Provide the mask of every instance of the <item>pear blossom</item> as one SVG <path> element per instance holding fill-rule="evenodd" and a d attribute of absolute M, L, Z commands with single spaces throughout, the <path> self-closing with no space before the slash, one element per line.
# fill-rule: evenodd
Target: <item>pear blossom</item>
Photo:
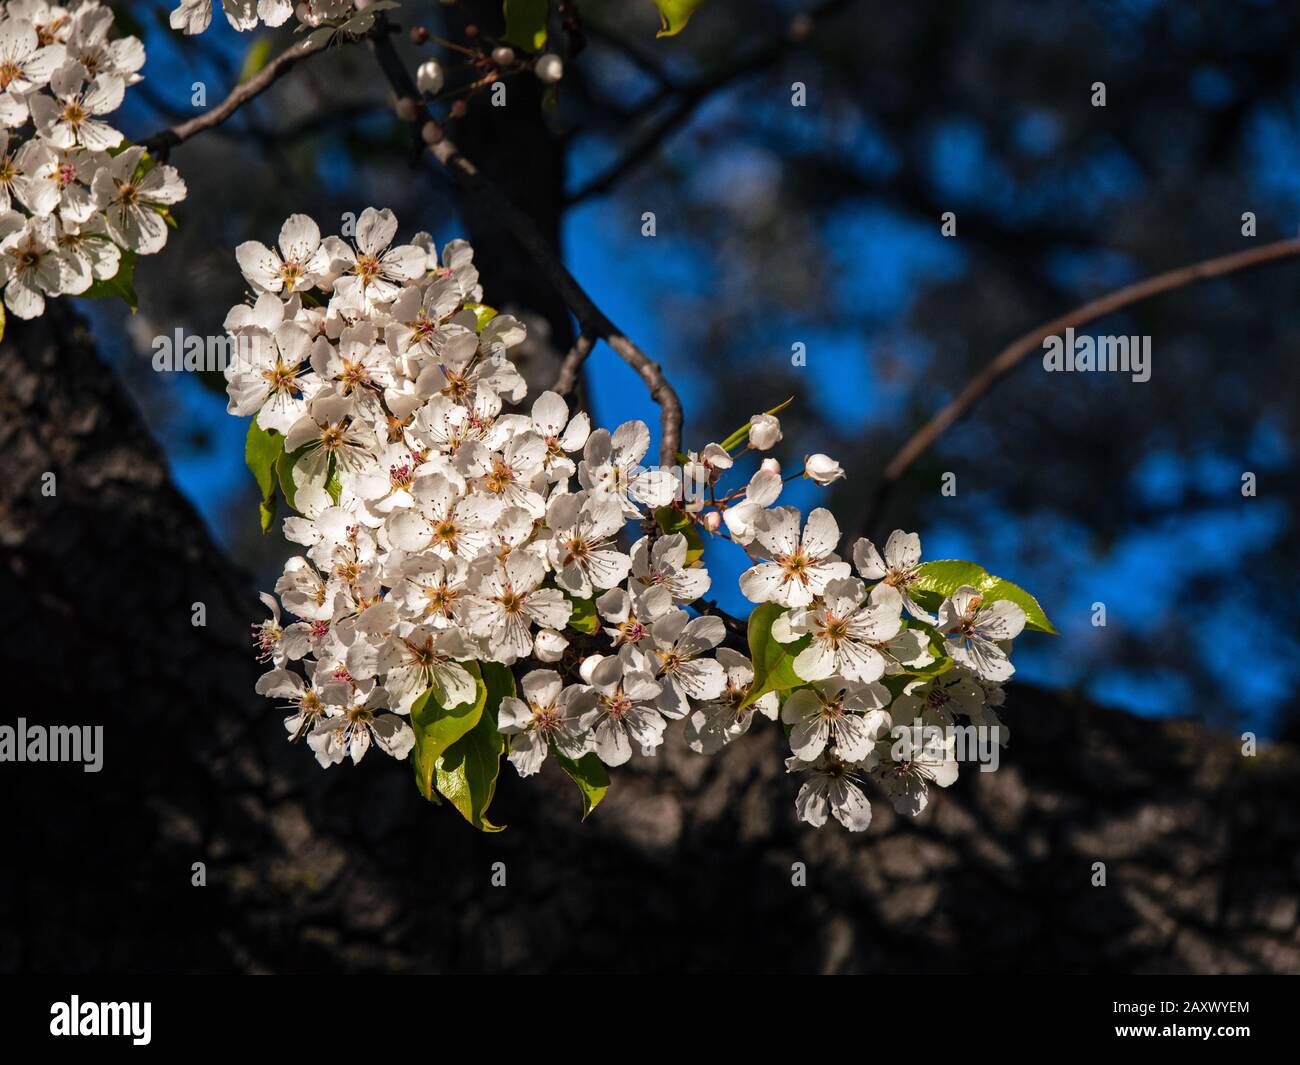
<path fill-rule="evenodd" d="M 3 284 L 7 309 L 20 318 L 43 315 L 47 299 L 86 293 L 96 281 L 107 281 L 118 275 L 124 250 L 143 255 L 161 250 L 167 238 L 166 211 L 186 197 L 186 186 L 175 169 L 157 164 L 138 146 L 112 156 L 123 139 L 108 117 L 121 105 L 127 87 L 139 81 L 146 53 L 135 37 L 110 38 L 114 18 L 112 9 L 94 0 L 65 5 L 16 1 L 0 5 L 0 219 L 6 246 Z"/>
<path fill-rule="evenodd" d="M 313 0 L 309 3 L 300 2 L 296 4 L 291 0 L 219 0 L 221 9 L 231 27 L 238 31 L 252 30 L 262 23 L 272 28 L 282 25 L 296 12 L 303 25 L 316 26 L 324 18 L 340 18 L 352 10 L 354 0 Z M 170 12 L 169 21 L 171 28 L 189 35 L 203 33 L 211 24 L 214 0 L 179 0 L 178 6 Z"/>
<path fill-rule="evenodd" d="M 688 716 L 691 700 L 706 701 L 718 698 L 726 686 L 726 676 L 722 664 L 707 655 L 725 639 L 725 625 L 719 617 L 709 615 L 692 618 L 683 610 L 674 610 L 653 623 L 649 630 L 649 641 L 645 648 L 647 659 L 652 663 L 654 675 L 663 686 L 657 706 L 665 716 L 673 720 Z"/>
<path fill-rule="evenodd" d="M 746 487 L 743 500 L 727 508 L 722 514 L 722 518 L 732 538 L 738 543 L 746 546 L 754 541 L 758 521 L 776 501 L 780 494 L 783 484 L 779 470 L 762 468 L 754 474 Z"/>
<path fill-rule="evenodd" d="M 707 570 L 700 566 L 687 566 L 688 542 L 680 532 L 655 538 L 643 537 L 633 547 L 631 553 L 631 570 L 633 579 L 643 587 L 664 587 L 678 604 L 692 603 L 702 597 L 711 587 L 711 579 Z"/>
<path fill-rule="evenodd" d="M 812 637 L 809 643 L 795 658 L 792 664 L 797 675 L 808 681 L 817 681 L 836 674 L 861 682 L 876 682 L 886 671 L 887 660 L 875 647 L 895 637 L 901 628 L 901 595 L 889 585 L 879 585 L 868 594 L 863 582 L 851 577 L 834 580 L 827 584 L 819 606 L 787 613 L 773 625 L 772 634 L 778 642 L 793 643 L 805 635 Z"/>
<path fill-rule="evenodd" d="M 985 603 L 983 596 L 970 586 L 963 586 L 955 591 L 940 607 L 939 626 L 945 637 L 945 648 L 950 657 L 983 680 L 998 682 L 1008 679 L 1015 671 L 1002 644 L 1018 636 L 1025 626 L 1026 618 L 1024 611 L 1019 605 L 1007 600 Z"/>
<path fill-rule="evenodd" d="M 349 697 L 339 702 L 334 713 L 327 703 L 327 713 L 319 719 L 306 738 L 322 767 L 336 764 L 348 756 L 357 765 L 373 745 L 399 760 L 407 757 L 415 742 L 415 736 L 409 724 L 400 717 L 386 710 L 387 698 L 383 689 L 372 685 L 355 685 L 335 684 L 326 691 L 340 693 Z"/>
<path fill-rule="evenodd" d="M 314 220 L 305 215 L 294 214 L 285 221 L 280 231 L 276 248 L 270 248 L 258 241 L 246 241 L 236 248 L 236 257 L 245 278 L 255 290 L 275 293 L 314 288 L 324 277 L 330 264 L 321 246 L 320 230 Z"/>
<path fill-rule="evenodd" d="M 845 472 L 839 463 L 825 454 L 818 453 L 808 456 L 805 460 L 805 476 L 822 486 L 828 485 L 845 477 Z"/>
<path fill-rule="evenodd" d="M 716 654 L 717 662 L 724 668 L 726 680 L 724 688 L 716 698 L 701 701 L 697 709 L 690 716 L 685 729 L 685 738 L 691 750 L 706 754 L 713 754 L 748 731 L 756 713 L 775 721 L 779 712 L 779 697 L 777 691 L 769 691 L 747 706 L 742 706 L 749 692 L 754 676 L 752 662 L 745 656 L 727 647 L 718 647 Z"/>
<path fill-rule="evenodd" d="M 918 537 L 898 532 L 882 557 L 863 539 L 853 553 L 861 580 L 836 553 L 841 529 L 829 510 L 776 506 L 783 486 L 780 461 L 767 455 L 743 489 L 725 485 L 741 459 L 715 443 L 688 453 L 679 471 L 644 469 L 650 430 L 635 420 L 608 432 L 554 391 L 532 400 L 511 354 L 527 336 L 522 319 L 486 309 L 472 247 L 452 240 L 439 253 L 427 233 L 401 245 L 392 212 L 365 209 L 353 245 L 321 233 L 306 215 L 288 218 L 274 247 L 253 240 L 239 246 L 234 260 L 253 292 L 224 319 L 237 343 L 226 373 L 230 412 L 256 419 L 249 433 L 281 434 L 278 476 L 292 500 L 283 535 L 305 553 L 288 558 L 252 634 L 259 658 L 270 666 L 256 690 L 284 705 L 290 738 L 304 740 L 322 766 L 361 761 L 372 746 L 404 759 L 449 710 L 480 723 L 446 748 L 445 758 L 477 774 L 487 725 L 520 776 L 535 776 L 553 750 L 581 784 L 588 811 L 605 791 L 588 754 L 611 768 L 675 742 L 712 754 L 746 734 L 758 714 L 789 728 L 789 772 L 806 774 L 794 803 L 803 822 L 864 830 L 872 814 L 862 784 L 868 777 L 903 810 L 920 811 L 931 786 L 955 778 L 954 747 L 944 739 L 903 748 L 888 739 L 891 721 L 904 715 L 926 726 L 948 726 L 958 717 L 992 727 L 1009 666 L 1003 645 L 1024 626 L 1013 604 L 986 604 L 969 588 L 944 603 L 938 630 L 909 595 L 922 577 Z M 0 212 L 0 274 L 19 303 L 47 287 L 65 291 L 107 267 L 114 238 L 110 194 L 125 182 L 143 192 L 153 169 L 134 151 L 111 162 L 44 142 L 9 154 L 0 143 L 0 185 L 24 211 Z M 749 623 L 757 664 L 740 652 L 742 626 L 726 623 L 705 596 L 714 583 L 697 545 L 713 533 L 735 542 L 750 557 L 739 590 L 762 609 Z M 782 431 L 773 416 L 752 419 L 749 450 L 775 447 Z M 813 455 L 801 473 L 820 484 L 839 480 L 844 470 L 829 456 Z M 77 223 L 80 186 L 97 206 Z M 255 21 L 263 12 L 247 4 L 236 14 Z"/>
<path fill-rule="evenodd" d="M 356 248 L 336 237 L 328 240 L 324 249 L 330 258 L 332 268 L 343 275 L 335 284 L 335 291 L 345 306 L 357 311 L 370 311 L 375 305 L 397 298 L 402 284 L 419 278 L 425 271 L 425 257 L 415 245 L 391 246 L 398 227 L 397 219 L 390 210 L 377 211 L 368 207 L 356 221 Z"/>
<path fill-rule="evenodd" d="M 556 572 L 556 580 L 560 587 L 579 598 L 590 598 L 594 590 L 612 588 L 626 577 L 631 566 L 631 559 L 613 546 L 613 538 L 622 525 L 622 515 L 617 503 L 606 498 L 564 494 L 554 497 L 547 509 L 546 522 L 554 534 L 548 544 L 549 559 Z"/>
<path fill-rule="evenodd" d="M 68 287 L 72 266 L 59 252 L 56 235 L 56 222 L 51 218 L 33 218 L 25 221 L 21 215 L 11 211 L 0 217 L 0 285 L 4 290 L 4 301 L 7 308 L 21 319 L 32 319 L 44 313 L 46 296 L 56 296 Z"/>
<path fill-rule="evenodd" d="M 486 654 L 493 660 L 509 664 L 529 654 L 534 644 L 530 629 L 532 624 L 555 629 L 562 628 L 568 620 L 573 608 L 559 589 L 540 587 L 546 571 L 545 563 L 538 556 L 522 551 L 512 551 L 504 561 L 494 566 L 482 577 L 478 594 L 471 599 L 467 608 L 467 621 L 472 632 L 486 640 Z"/>
<path fill-rule="evenodd" d="M 778 418 L 770 414 L 756 414 L 751 420 L 748 435 L 749 446 L 757 450 L 764 451 L 769 450 L 779 442 L 783 436 Z"/>
<path fill-rule="evenodd" d="M 595 495 L 619 503 L 627 517 L 640 516 L 642 506 L 653 508 L 664 506 L 671 502 L 676 494 L 677 486 L 669 471 L 643 469 L 640 465 L 649 447 L 650 439 L 648 428 L 641 422 L 625 422 L 612 434 L 602 428 L 591 433 L 587 440 L 579 470 L 579 482 Z"/>
<path fill-rule="evenodd" d="M 860 538 L 853 547 L 854 565 L 862 576 L 869 580 L 880 580 L 898 590 L 903 597 L 903 606 L 913 617 L 933 625 L 937 620 L 917 602 L 913 594 L 913 587 L 920 578 L 918 567 L 921 556 L 920 538 L 917 534 L 895 530 L 887 540 L 883 559 L 870 539 Z"/>
<path fill-rule="evenodd" d="M 596 755 L 608 766 L 622 765 L 630 759 L 634 743 L 646 753 L 661 745 L 667 723 L 655 704 L 663 688 L 652 676 L 649 662 L 632 647 L 626 647 L 616 656 L 592 656 L 583 663 L 583 677 L 596 692 L 596 705 L 591 723 L 594 727 L 592 742 Z"/>
<path fill-rule="evenodd" d="M 524 676 L 520 684 L 523 698 L 507 697 L 502 699 L 499 715 L 499 730 L 512 738 L 509 760 L 522 778 L 539 771 L 551 746 L 570 759 L 580 758 L 589 748 L 590 734 L 582 721 L 594 708 L 597 696 L 593 689 L 580 685 L 565 686 L 560 674 L 551 670 L 534 670 Z"/>
<path fill-rule="evenodd" d="M 891 709 L 895 717 L 902 723 L 922 718 L 927 723 L 948 726 L 954 723 L 956 715 L 969 716 L 979 713 L 985 702 L 985 694 L 976 681 L 962 669 L 956 669 L 927 680 L 911 681 L 895 700 Z"/>
<path fill-rule="evenodd" d="M 27 100 L 37 132 L 54 148 L 80 147 L 95 151 L 104 151 L 117 147 L 124 136 L 101 118 L 121 106 L 125 90 L 125 79 L 113 74 L 102 74 L 89 78 L 85 67 L 76 62 L 68 62 L 56 69 L 50 79 L 50 88 L 54 95 L 34 94 Z"/>
<path fill-rule="evenodd" d="M 819 828 L 827 824 L 828 814 L 851 832 L 865 831 L 871 820 L 871 805 L 859 783 L 862 777 L 857 764 L 824 753 L 811 763 L 792 756 L 786 763 L 788 772 L 804 772 L 810 775 L 808 781 L 801 786 L 795 805 L 800 820 Z"/>
<path fill-rule="evenodd" d="M 898 725 L 893 740 L 882 739 L 878 745 L 876 762 L 872 775 L 900 814 L 916 816 L 928 805 L 930 784 L 946 789 L 957 779 L 959 769 L 955 754 L 956 737 L 933 725 L 914 726 Z"/>
<path fill-rule="evenodd" d="M 804 761 L 813 761 L 828 749 L 844 760 L 861 761 L 871 753 L 881 735 L 888 731 L 891 721 L 889 713 L 883 709 L 889 702 L 889 692 L 880 683 L 863 684 L 842 678 L 831 677 L 791 692 L 781 710 L 781 719 L 792 727 L 789 739 L 793 753 Z"/>
<path fill-rule="evenodd" d="M 607 623 L 603 630 L 610 638 L 615 648 L 628 644 L 636 644 L 649 637 L 651 624 L 673 610 L 673 598 L 668 589 L 660 585 L 645 587 L 634 580 L 629 580 L 627 588 L 612 587 L 595 600 L 595 605 L 600 618 Z"/>
<path fill-rule="evenodd" d="M 746 571 L 740 578 L 740 587 L 745 596 L 755 603 L 773 601 L 789 607 L 804 607 L 824 591 L 829 581 L 849 576 L 849 564 L 840 561 L 834 550 L 840 535 L 838 525 L 830 511 L 818 507 L 809 513 L 801 539 L 799 511 L 792 507 L 780 507 L 761 516 L 756 524 L 755 537 L 770 558 Z"/>

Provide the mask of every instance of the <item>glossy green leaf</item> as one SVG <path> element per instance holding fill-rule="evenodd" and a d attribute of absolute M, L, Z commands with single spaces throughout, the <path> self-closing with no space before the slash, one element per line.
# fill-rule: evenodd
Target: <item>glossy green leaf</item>
<path fill-rule="evenodd" d="M 770 691 L 780 692 L 803 686 L 807 683 L 794 672 L 793 660 L 811 642 L 811 635 L 806 635 L 791 644 L 782 644 L 771 635 L 772 624 L 786 610 L 777 603 L 765 603 L 758 606 L 751 612 L 748 623 L 748 637 L 750 653 L 754 668 L 754 678 L 745 699 L 740 704 L 741 709 L 751 705 Z"/>
<path fill-rule="evenodd" d="M 547 41 L 547 24 L 548 0 L 504 0 L 504 11 L 506 26 L 502 40 L 532 52 L 540 51 Z"/>
<path fill-rule="evenodd" d="M 610 783 L 608 773 L 605 766 L 594 752 L 589 752 L 576 760 L 570 759 L 553 748 L 551 752 L 565 772 L 577 784 L 582 796 L 584 821 L 599 804 L 607 791 Z"/>
<path fill-rule="evenodd" d="M 964 585 L 974 587 L 987 601 L 1008 600 L 1020 606 L 1026 614 L 1026 628 L 1055 635 L 1056 630 L 1035 597 L 1017 585 L 990 574 L 976 563 L 962 560 L 937 560 L 921 564 L 918 569 L 921 578 L 909 587 L 916 599 L 928 610 L 936 611 L 943 600 Z"/>
<path fill-rule="evenodd" d="M 415 743 L 410 756 L 418 790 L 427 799 L 435 799 L 434 780 L 438 760 L 446 750 L 474 727 L 481 718 L 488 694 L 477 664 L 469 663 L 466 667 L 476 680 L 476 696 L 474 700 L 446 708 L 438 701 L 438 694 L 432 687 L 419 697 L 411 707 L 410 723 L 415 735 Z"/>
<path fill-rule="evenodd" d="M 572 612 L 568 621 L 568 626 L 579 632 L 589 635 L 596 633 L 600 626 L 600 622 L 593 598 L 581 599 L 570 596 L 566 595 L 572 607 Z"/>
<path fill-rule="evenodd" d="M 121 253 L 118 271 L 111 279 L 94 281 L 88 289 L 79 295 L 85 298 L 95 299 L 116 297 L 124 301 L 133 314 L 138 310 L 138 297 L 133 286 L 134 273 L 136 264 L 136 253 L 123 249 Z"/>
<path fill-rule="evenodd" d="M 331 458 L 329 473 L 326 481 L 325 488 L 335 505 L 339 505 L 342 489 L 342 483 L 336 467 L 335 461 Z"/>
<path fill-rule="evenodd" d="M 246 464 L 254 476 L 261 493 L 261 499 L 259 505 L 261 528 L 264 533 L 269 530 L 273 521 L 275 509 L 275 479 L 274 470 L 277 461 L 283 452 L 284 437 L 276 431 L 261 429 L 255 417 L 250 422 L 246 438 L 245 453 Z"/>
<path fill-rule="evenodd" d="M 437 760 L 435 781 L 438 792 L 451 803 L 471 825 L 485 832 L 497 832 L 506 826 L 496 826 L 486 818 L 486 813 L 494 794 L 505 746 L 504 738 L 498 730 L 498 712 L 501 699 L 515 693 L 513 676 L 507 668 L 496 663 L 484 662 L 479 664 L 487 695 L 481 715 L 472 728 L 450 746 Z"/>
<path fill-rule="evenodd" d="M 704 0 L 653 0 L 659 10 L 661 26 L 656 36 L 661 37 L 676 35 L 683 29 L 696 10 L 703 5 Z"/>
<path fill-rule="evenodd" d="M 704 542 L 697 526 L 690 516 L 684 510 L 671 506 L 666 506 L 657 509 L 654 516 L 657 524 L 665 534 L 681 533 L 685 536 L 687 543 L 686 565 L 691 566 L 703 556 Z"/>
<path fill-rule="evenodd" d="M 476 318 L 476 331 L 481 333 L 486 324 L 492 320 L 498 314 L 497 310 L 485 304 L 477 303 L 465 303 L 464 308 L 473 312 Z"/>
<path fill-rule="evenodd" d="M 752 424 L 752 420 L 747 422 L 727 437 L 721 444 L 722 448 L 728 451 L 746 441 Z M 773 416 L 783 410 L 793 402 L 795 397 L 791 396 L 781 403 L 763 413 Z"/>
<path fill-rule="evenodd" d="M 282 452 L 276 462 L 276 469 L 282 492 L 290 508 L 295 509 L 296 488 L 293 475 L 293 469 L 306 450 L 305 446 L 292 453 Z"/>

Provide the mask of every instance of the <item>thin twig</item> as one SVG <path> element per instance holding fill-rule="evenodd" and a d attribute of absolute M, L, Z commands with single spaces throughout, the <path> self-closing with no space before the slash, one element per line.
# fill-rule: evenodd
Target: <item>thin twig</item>
<path fill-rule="evenodd" d="M 520 210 L 486 178 L 446 135 L 444 128 L 431 114 L 391 42 L 389 24 L 380 13 L 369 40 L 379 64 L 397 97 L 396 114 L 412 123 L 435 159 L 450 173 L 465 192 L 476 200 L 488 215 L 500 218 L 534 263 L 543 273 L 577 319 L 581 333 L 604 340 L 641 376 L 661 412 L 661 464 L 666 467 L 674 465 L 681 438 L 682 410 L 679 398 L 659 366 L 617 327 L 577 282 L 528 214 Z"/>
<path fill-rule="evenodd" d="M 1080 306 L 1024 334 L 1000 352 L 964 386 L 961 392 L 909 438 L 886 466 L 862 526 L 865 535 L 871 535 L 889 494 L 899 479 L 944 432 L 964 416 L 989 390 L 1047 338 L 1154 296 L 1178 289 L 1192 283 L 1225 275 L 1267 263 L 1300 255 L 1300 239 L 1284 239 L 1253 249 L 1210 259 L 1172 270 L 1124 287 Z"/>
<path fill-rule="evenodd" d="M 333 38 L 323 35 L 315 40 L 311 37 L 288 48 L 254 75 L 236 86 L 222 102 L 193 118 L 158 132 L 140 142 L 154 154 L 164 158 L 170 149 L 187 141 L 199 133 L 220 125 L 238 111 L 243 105 L 262 93 L 300 61 L 325 49 Z"/>
<path fill-rule="evenodd" d="M 825 0 L 810 11 L 795 14 L 782 33 L 751 53 L 697 80 L 676 88 L 670 86 L 649 105 L 652 110 L 676 96 L 675 104 L 635 135 L 625 152 L 607 168 L 580 187 L 565 202 L 573 205 L 608 191 L 628 174 L 648 160 L 656 149 L 672 134 L 682 128 L 692 113 L 714 93 L 735 81 L 764 69 L 789 54 L 791 47 L 800 43 L 807 35 L 816 21 L 824 19 L 849 4 L 853 0 Z"/>
<path fill-rule="evenodd" d="M 558 376 L 552 390 L 562 396 L 567 396 L 576 386 L 581 368 L 594 346 L 594 338 L 583 332 L 577 338 L 573 346 L 564 359 Z"/>

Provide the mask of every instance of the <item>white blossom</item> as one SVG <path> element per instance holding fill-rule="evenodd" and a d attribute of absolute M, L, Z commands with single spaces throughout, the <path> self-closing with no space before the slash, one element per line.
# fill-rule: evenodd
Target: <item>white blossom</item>
<path fill-rule="evenodd" d="M 591 740 L 584 718 L 593 710 L 597 697 L 594 689 L 580 685 L 565 686 L 560 673 L 550 670 L 534 670 L 523 677 L 521 684 L 522 698 L 506 697 L 500 702 L 499 731 L 512 737 L 509 760 L 523 778 L 539 771 L 551 746 L 569 759 L 577 759 L 587 751 Z"/>
<path fill-rule="evenodd" d="M 828 510 L 775 506 L 783 487 L 781 463 L 770 454 L 741 488 L 742 455 L 780 443 L 780 425 L 772 415 L 752 418 L 749 447 L 732 453 L 715 443 L 687 455 L 680 471 L 646 467 L 650 429 L 634 420 L 608 432 L 554 391 L 531 400 L 511 353 L 527 336 L 521 319 L 486 308 L 471 247 L 456 240 L 438 252 L 427 233 L 401 244 L 392 212 L 366 208 L 351 245 L 299 214 L 286 220 L 274 245 L 246 240 L 234 256 L 251 292 L 224 320 L 237 345 L 226 373 L 230 413 L 257 419 L 253 430 L 282 436 L 278 475 L 293 503 L 283 534 L 305 552 L 288 559 L 253 633 L 257 656 L 269 665 L 256 690 L 284 706 L 289 738 L 305 741 L 323 766 L 360 761 L 372 746 L 404 759 L 430 724 L 456 708 L 496 724 L 519 776 L 533 776 L 554 751 L 569 771 L 589 752 L 609 767 L 657 753 L 681 720 L 680 743 L 711 754 L 744 735 L 759 715 L 789 726 L 790 771 L 806 774 L 795 803 L 801 820 L 863 830 L 871 818 L 863 783 L 869 776 L 901 809 L 921 810 L 931 784 L 946 786 L 957 774 L 952 745 L 900 747 L 887 738 L 892 720 L 997 725 L 1008 642 L 1024 625 L 1023 611 L 962 588 L 944 603 L 938 629 L 910 595 L 922 577 L 918 536 L 896 532 L 881 555 L 864 539 L 854 549 L 860 580 L 837 554 L 841 528 Z M 131 208 L 162 214 L 179 178 L 132 148 L 112 159 L 44 142 L 14 150 L 0 142 L 0 192 L 25 209 L 0 213 L 0 276 L 7 301 L 25 309 L 108 269 L 106 248 L 150 247 L 154 220 L 140 221 Z M 716 536 L 743 548 L 753 564 L 739 577 L 740 592 L 765 609 L 769 631 L 752 633 L 758 664 L 739 652 L 742 630 L 701 597 L 716 590 L 699 545 Z M 813 455 L 802 473 L 821 484 L 840 479 L 844 470 L 829 456 Z M 93 205 L 85 223 L 77 223 L 82 188 Z M 266 12 L 247 4 L 234 12 L 243 21 Z"/>
<path fill-rule="evenodd" d="M 740 578 L 741 591 L 753 602 L 776 602 L 789 607 L 805 607 L 824 591 L 828 581 L 849 576 L 849 565 L 841 561 L 834 551 L 840 536 L 838 525 L 829 510 L 818 508 L 810 512 L 800 538 L 800 514 L 794 507 L 781 507 L 760 516 L 755 527 L 755 537 L 768 556 L 767 560 L 747 570 Z"/>
<path fill-rule="evenodd" d="M 945 637 L 945 647 L 950 657 L 984 680 L 998 682 L 1008 679 L 1015 672 L 1003 643 L 1011 640 L 1023 630 L 1026 620 L 1024 610 L 1012 601 L 1000 600 L 985 604 L 983 597 L 973 587 L 963 586 L 955 591 L 940 607 L 939 626 Z"/>

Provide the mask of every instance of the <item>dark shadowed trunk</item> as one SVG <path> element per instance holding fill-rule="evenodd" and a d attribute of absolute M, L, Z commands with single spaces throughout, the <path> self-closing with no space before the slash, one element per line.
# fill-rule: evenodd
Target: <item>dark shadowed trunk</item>
<path fill-rule="evenodd" d="M 561 227 L 565 197 L 565 146 L 549 126 L 543 106 L 544 85 L 526 72 L 507 81 L 504 106 L 494 106 L 491 92 L 478 92 L 468 98 L 465 118 L 451 125 L 453 139 L 495 187 L 534 220 L 540 232 L 558 252 L 561 248 Z M 530 340 L 518 361 L 533 396 L 551 386 L 558 372 L 559 362 L 574 340 L 569 312 L 549 281 L 536 266 L 503 222 L 462 195 L 458 202 L 480 270 L 490 281 L 491 300 L 500 308 L 529 312 Z M 473 0 L 448 9 L 453 39 L 462 39 L 465 23 L 476 23 L 484 32 L 496 36 L 504 30 L 500 3 Z"/>

